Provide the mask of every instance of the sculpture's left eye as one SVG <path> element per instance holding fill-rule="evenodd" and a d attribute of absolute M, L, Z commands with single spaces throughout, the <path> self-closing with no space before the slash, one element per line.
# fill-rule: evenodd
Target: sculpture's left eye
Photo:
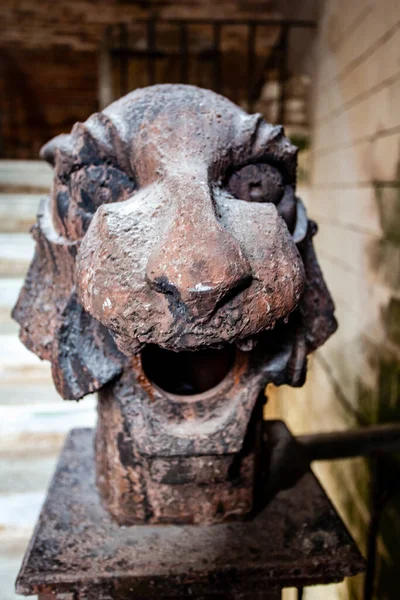
<path fill-rule="evenodd" d="M 70 179 L 70 194 L 80 208 L 86 212 L 93 214 L 101 204 L 120 201 L 126 199 L 135 189 L 135 182 L 118 168 L 109 164 L 105 163 L 98 165 L 90 165 L 79 169 L 71 174 Z"/>
<path fill-rule="evenodd" d="M 108 161 L 97 164 L 77 165 L 68 169 L 66 173 L 58 172 L 53 196 L 56 216 L 61 226 L 61 233 L 71 239 L 80 239 L 85 234 L 96 211 L 103 204 L 123 201 L 130 197 L 136 189 L 136 184 L 132 177 L 128 175 Z"/>
<path fill-rule="evenodd" d="M 283 178 L 278 169 L 271 165 L 266 163 L 250 164 L 242 167 L 235 171 L 230 177 L 226 186 L 228 191 L 234 196 L 239 199 L 250 202 L 269 202 L 274 204 L 278 204 L 284 193 L 284 187 Z"/>

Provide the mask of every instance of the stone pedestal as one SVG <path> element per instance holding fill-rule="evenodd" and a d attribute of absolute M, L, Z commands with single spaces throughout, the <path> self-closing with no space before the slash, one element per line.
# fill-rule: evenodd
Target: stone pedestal
<path fill-rule="evenodd" d="M 273 600 L 280 598 L 282 588 L 336 582 L 362 571 L 364 564 L 356 546 L 317 480 L 308 467 L 292 437 L 282 422 L 272 421 L 264 423 L 265 461 L 266 484 L 258 492 L 258 511 L 246 521 L 208 525 L 147 525 L 119 526 L 102 505 L 95 481 L 94 434 L 90 429 L 75 429 L 70 433 L 64 448 L 39 521 L 16 583 L 17 593 L 24 595 L 39 594 L 40 600 L 127 600 L 187 598 Z"/>

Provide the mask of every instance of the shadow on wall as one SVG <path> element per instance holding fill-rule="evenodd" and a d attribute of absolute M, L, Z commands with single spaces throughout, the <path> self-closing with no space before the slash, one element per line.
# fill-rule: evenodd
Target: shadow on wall
<path fill-rule="evenodd" d="M 3 48 L 0 53 L 1 73 L 3 83 L 1 96 L 0 105 L 2 115 L 9 115 L 9 119 L 0 121 L 1 141 L 7 147 L 12 146 L 16 158 L 23 147 L 34 156 L 38 154 L 41 145 L 36 142 L 36 138 L 47 139 L 51 134 L 41 104 L 38 100 L 32 83 L 12 53 Z M 19 141 L 19 146 L 15 146 L 8 141 L 14 139 Z M 0 147 L 0 156 L 4 157 L 4 148 Z M 3 86 L 7 87 L 7 93 Z"/>
<path fill-rule="evenodd" d="M 381 325 L 385 342 L 375 342 L 365 336 L 351 342 L 363 349 L 367 364 L 373 377 L 357 377 L 355 392 L 356 407 L 344 407 L 354 415 L 359 425 L 379 424 L 400 421 L 400 165 L 397 180 L 390 182 L 374 182 L 375 194 L 383 236 L 371 244 L 368 257 L 371 270 L 378 282 L 393 292 L 385 306 L 381 308 Z M 367 549 L 367 534 L 366 525 L 376 510 L 382 510 L 377 542 L 377 555 L 374 597 L 381 600 L 398 598 L 399 578 L 397 567 L 400 563 L 400 455 L 365 461 L 348 461 L 349 476 L 354 483 L 353 490 L 342 490 L 342 501 L 348 522 L 360 535 L 364 553 Z M 360 581 L 350 579 L 347 583 L 349 598 L 360 599 Z M 343 475 L 342 464 L 336 474 L 332 464 L 332 473 L 338 482 Z M 371 490 L 372 481 L 376 482 L 375 492 L 379 494 L 375 499 L 375 506 Z M 339 368 L 343 357 L 335 356 L 335 361 Z M 371 515 L 363 514 L 362 508 L 371 510 Z M 375 382 L 367 386 L 366 379 Z M 344 364 L 340 371 L 346 372 Z"/>

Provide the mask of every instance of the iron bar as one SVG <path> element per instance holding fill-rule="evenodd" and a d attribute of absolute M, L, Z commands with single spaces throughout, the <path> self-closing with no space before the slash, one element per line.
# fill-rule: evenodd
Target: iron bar
<path fill-rule="evenodd" d="M 151 54 L 156 52 L 156 25 L 155 20 L 151 19 L 147 23 L 147 55 L 148 59 L 147 61 L 148 77 L 148 81 L 149 85 L 153 85 L 156 80 L 156 64 L 155 59 Z"/>
<path fill-rule="evenodd" d="M 117 57 L 122 55 L 128 58 L 139 59 L 147 59 L 151 58 L 152 60 L 163 58 L 180 57 L 181 55 L 179 51 L 165 51 L 158 49 L 149 52 L 147 49 L 120 49 L 117 48 L 109 50 L 111 55 Z"/>
<path fill-rule="evenodd" d="M 279 109 L 279 113 L 278 122 L 281 124 L 285 124 L 285 112 L 286 92 L 286 88 L 288 76 L 287 62 L 288 44 L 288 31 L 289 31 L 287 26 L 283 26 L 281 37 L 281 40 L 279 52 L 279 80 L 280 88 Z"/>
<path fill-rule="evenodd" d="M 377 542 L 381 521 L 382 514 L 389 496 L 385 478 L 382 467 L 381 458 L 378 456 L 374 463 L 373 471 L 373 475 L 371 487 L 371 497 L 370 518 L 367 541 L 367 563 L 364 581 L 363 600 L 372 600 L 374 596 L 374 587 L 376 568 Z"/>
<path fill-rule="evenodd" d="M 369 456 L 378 453 L 389 453 L 400 452 L 400 424 L 384 424 L 361 427 L 353 430 L 298 436 L 296 439 L 305 450 L 310 461 L 321 460 L 331 460 L 355 457 L 360 456 Z"/>
<path fill-rule="evenodd" d="M 317 29 L 317 22 L 310 20 L 296 20 L 274 19 L 226 19 L 220 19 L 200 18 L 198 19 L 185 19 L 185 23 L 189 25 L 208 25 L 215 23 L 222 25 L 227 25 L 231 26 L 235 25 L 280 26 L 306 28 Z M 176 25 L 182 23 L 181 19 L 167 19 L 162 18 L 162 22 L 168 24 L 174 24 Z M 135 19 L 135 23 L 146 23 L 149 19 Z"/>
<path fill-rule="evenodd" d="M 217 92 L 219 92 L 222 86 L 221 77 L 221 24 L 217 22 L 213 24 L 213 45 L 214 57 L 213 68 L 214 90 Z"/>
<path fill-rule="evenodd" d="M 307 458 L 310 462 L 318 460 L 330 460 L 374 456 L 373 473 L 371 485 L 370 518 L 368 529 L 366 560 L 367 561 L 363 590 L 363 600 L 373 600 L 375 591 L 376 562 L 377 554 L 377 542 L 383 513 L 392 493 L 400 488 L 399 469 L 398 463 L 390 457 L 390 453 L 400 452 L 400 423 L 364 426 L 354 430 L 297 436 L 296 441 L 303 449 Z M 298 599 L 302 597 L 298 589 Z"/>
<path fill-rule="evenodd" d="M 152 18 L 135 20 L 135 25 L 144 25 L 147 42 L 144 48 L 130 48 L 128 36 L 130 23 L 120 24 L 116 29 L 119 41 L 114 49 L 107 51 L 119 66 L 120 96 L 129 91 L 129 70 L 130 60 L 145 60 L 147 64 L 147 80 L 150 85 L 157 82 L 157 59 L 179 59 L 180 73 L 180 80 L 187 84 L 190 79 L 190 26 L 202 24 L 212 27 L 212 46 L 198 55 L 202 59 L 211 61 L 213 88 L 223 94 L 223 72 L 221 42 L 222 27 L 232 25 L 247 27 L 248 36 L 247 43 L 247 100 L 249 112 L 253 110 L 255 101 L 259 96 L 264 81 L 263 76 L 257 77 L 256 68 L 257 64 L 256 37 L 260 26 L 281 27 L 283 31 L 279 45 L 271 45 L 270 55 L 277 55 L 280 81 L 281 85 L 280 110 L 280 121 L 284 122 L 285 86 L 287 79 L 287 39 L 290 28 L 306 28 L 313 29 L 317 24 L 313 21 L 274 19 L 195 19 L 184 20 L 175 18 L 169 19 Z M 176 50 L 162 49 L 158 46 L 156 27 L 159 22 L 177 27 L 179 46 Z"/>
<path fill-rule="evenodd" d="M 122 51 L 119 57 L 119 72 L 120 94 L 121 96 L 126 94 L 129 90 L 128 89 L 129 85 L 128 76 L 128 62 L 126 54 L 125 55 Z M 120 24 L 119 29 L 119 42 L 121 50 L 127 47 L 128 43 L 128 39 L 127 26 L 124 24 Z"/>
<path fill-rule="evenodd" d="M 180 22 L 180 44 L 181 66 L 181 83 L 188 83 L 188 58 L 189 60 L 188 53 L 188 24 L 185 22 Z"/>
<path fill-rule="evenodd" d="M 248 37 L 247 60 L 247 81 L 248 111 L 251 112 L 253 104 L 253 87 L 254 75 L 256 60 L 256 54 L 255 47 L 257 30 L 256 28 L 256 24 L 252 23 L 248 27 Z"/>

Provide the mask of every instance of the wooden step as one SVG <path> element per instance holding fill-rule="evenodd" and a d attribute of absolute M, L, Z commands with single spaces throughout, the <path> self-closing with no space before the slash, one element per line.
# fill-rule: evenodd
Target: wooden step
<path fill-rule="evenodd" d="M 35 243 L 31 235 L 22 233 L 4 233 L 0 235 L 0 278 L 4 278 L 25 277 L 28 268 L 33 256 Z"/>
<path fill-rule="evenodd" d="M 45 161 L 7 160 L 0 160 L 0 191 L 5 192 L 18 193 L 47 193 L 52 184 L 53 174 L 51 167 Z"/>
<path fill-rule="evenodd" d="M 19 326 L 11 317 L 11 312 L 16 302 L 23 284 L 23 279 L 19 278 L 8 278 L 4 279 L 0 279 L 0 336 L 6 334 L 13 334 L 17 337 L 19 330 Z"/>
<path fill-rule="evenodd" d="M 0 381 L 1 385 L 8 383 L 23 385 L 29 382 L 46 383 L 51 380 L 51 372 L 49 363 L 40 360 L 36 355 L 31 352 L 23 345 L 15 334 L 4 334 L 0 336 Z"/>
<path fill-rule="evenodd" d="M 1 587 L 0 596 L 2 600 L 18 600 L 14 590 L 14 582 L 45 496 L 47 485 L 52 473 L 67 432 L 72 427 L 93 427 L 96 417 L 96 398 L 92 396 L 79 403 L 65 401 L 57 394 L 52 380 L 50 363 L 42 361 L 27 349 L 18 339 L 19 325 L 11 319 L 11 311 L 17 299 L 34 252 L 34 242 L 29 232 L 30 226 L 34 224 L 40 199 L 49 190 L 52 180 L 52 169 L 43 161 L 0 161 L 0 573 Z"/>
<path fill-rule="evenodd" d="M 14 583 L 18 572 L 21 566 L 22 559 L 28 545 L 33 529 L 34 523 L 32 526 L 19 528 L 15 526 L 11 526 L 3 529 L 0 533 L 0 566 L 1 600 L 21 600 L 21 596 L 16 594 L 14 590 Z M 25 600 L 37 600 L 37 596 L 25 596 Z M 38 511 L 35 505 L 33 514 Z M 45 494 L 39 499 L 39 505 Z M 25 512 L 26 507 L 22 508 Z M 29 511 L 28 503 L 27 507 Z"/>
<path fill-rule="evenodd" d="M 44 194 L 18 194 L 4 193 L 0 195 L 0 233 L 28 233 L 31 227 L 36 221 L 36 217 L 40 201 Z"/>
<path fill-rule="evenodd" d="M 66 401 L 58 397 L 53 403 L 35 403 L 20 405 L 0 404 L 0 436 L 1 440 L 0 449 L 4 448 L 6 438 L 10 440 L 21 434 L 45 434 L 50 433 L 65 434 L 73 427 L 94 427 L 96 420 L 96 398 L 91 396 L 78 403 L 73 401 Z"/>

